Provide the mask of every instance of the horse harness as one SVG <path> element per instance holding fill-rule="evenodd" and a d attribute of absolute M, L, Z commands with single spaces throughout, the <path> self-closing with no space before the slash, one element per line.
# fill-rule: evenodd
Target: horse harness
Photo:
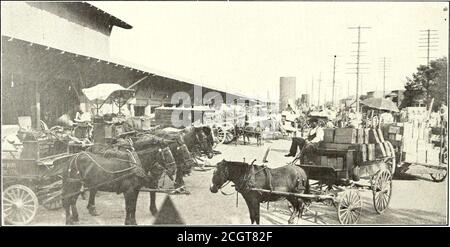
<path fill-rule="evenodd" d="M 134 174 L 140 177 L 146 177 L 145 172 L 140 164 L 136 159 L 131 151 L 127 150 L 128 151 L 132 161 L 115 158 L 113 159 L 131 164 L 130 166 L 124 169 L 113 171 L 111 171 L 105 168 L 100 164 L 87 152 L 81 152 L 76 154 L 71 160 L 69 165 L 68 174 L 68 182 L 83 182 L 85 179 L 85 175 L 89 173 L 95 165 L 103 171 L 109 174 L 117 174 L 126 173 L 117 178 L 123 178 Z M 86 169 L 83 174 L 79 168 L 78 160 L 81 155 L 86 155 L 92 162 Z M 70 177 L 73 168 L 76 172 L 79 178 Z M 116 178 L 109 182 L 117 181 Z"/>
<path fill-rule="evenodd" d="M 265 172 L 266 182 L 266 186 L 270 189 L 268 190 L 273 191 L 272 179 L 272 175 L 270 171 L 270 168 L 262 164 L 261 169 L 260 169 L 256 171 L 255 172 L 253 163 L 248 166 L 248 167 L 246 172 L 241 181 L 238 181 L 235 188 L 237 192 L 243 193 L 251 191 L 255 186 L 255 175 L 261 172 Z"/>

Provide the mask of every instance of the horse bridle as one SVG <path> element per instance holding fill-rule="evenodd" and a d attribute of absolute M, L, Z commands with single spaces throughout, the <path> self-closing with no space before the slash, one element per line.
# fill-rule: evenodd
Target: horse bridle
<path fill-rule="evenodd" d="M 187 144 L 182 144 L 176 148 L 178 152 L 183 152 L 183 150 L 189 154 L 190 154 L 190 153 L 186 145 Z M 188 155 L 191 157 L 183 157 L 186 155 L 182 154 L 183 158 L 183 162 L 186 163 L 188 161 L 194 162 L 194 160 L 192 156 L 193 155 Z"/>
<path fill-rule="evenodd" d="M 223 192 L 222 188 L 223 189 L 226 186 L 232 181 L 228 179 L 218 188 L 222 194 L 228 196 L 228 195 L 232 195 L 237 191 L 235 191 L 231 193 L 227 193 Z M 228 170 L 225 170 L 222 172 L 227 173 L 223 175 L 226 177 L 228 177 Z M 213 175 L 215 175 L 217 171 L 217 167 L 215 171 L 214 169 Z"/>

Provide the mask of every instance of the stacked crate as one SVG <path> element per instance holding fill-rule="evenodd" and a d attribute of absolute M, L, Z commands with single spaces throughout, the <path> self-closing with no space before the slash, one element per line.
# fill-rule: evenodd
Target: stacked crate
<path fill-rule="evenodd" d="M 401 129 L 403 137 L 402 156 L 402 161 L 409 163 L 432 164 L 439 164 L 439 155 L 440 151 L 439 147 L 435 147 L 431 140 L 431 129 L 424 124 L 416 123 L 405 123 Z"/>
<path fill-rule="evenodd" d="M 389 145 L 384 138 L 382 130 L 377 128 L 361 128 L 357 129 L 351 128 L 337 128 L 335 129 L 324 129 L 324 140 L 320 147 L 325 149 L 344 150 L 352 149 L 356 151 L 354 159 L 356 164 L 360 165 L 368 161 L 373 161 L 380 158 L 387 157 L 395 155 Z M 321 164 L 330 164 L 330 161 L 325 161 L 326 157 L 321 157 Z M 331 164 L 338 164 L 338 161 L 331 160 Z"/>

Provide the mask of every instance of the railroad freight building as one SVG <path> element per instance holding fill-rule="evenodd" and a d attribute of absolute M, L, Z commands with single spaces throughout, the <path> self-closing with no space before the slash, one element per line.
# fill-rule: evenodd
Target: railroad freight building
<path fill-rule="evenodd" d="M 86 2 L 1 2 L 2 27 L 1 31 L 2 39 L 2 124 L 17 124 L 18 116 L 31 116 L 34 128 L 39 129 L 41 120 L 51 126 L 59 116 L 70 111 L 86 102 L 81 90 L 102 83 L 116 83 L 136 90 L 136 97 L 132 104 L 126 106 L 136 108 L 132 111 L 140 115 L 149 114 L 158 106 L 170 104 L 172 94 L 181 90 L 188 93 L 193 101 L 194 85 L 202 86 L 202 93 L 217 92 L 225 99 L 225 90 L 209 87 L 181 77 L 151 69 L 115 58 L 110 56 L 110 38 L 114 30 L 133 29 L 132 25 Z M 238 94 L 226 94 L 230 97 L 241 99 L 246 97 Z"/>

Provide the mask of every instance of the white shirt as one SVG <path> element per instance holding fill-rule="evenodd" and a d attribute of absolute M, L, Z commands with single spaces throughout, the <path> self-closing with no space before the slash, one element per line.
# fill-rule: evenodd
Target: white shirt
<path fill-rule="evenodd" d="M 394 121 L 392 114 L 388 113 L 384 112 L 386 113 L 382 113 L 380 116 L 380 121 L 383 123 L 393 123 Z"/>
<path fill-rule="evenodd" d="M 323 128 L 322 128 L 318 126 L 317 127 L 311 130 L 309 134 L 310 135 L 316 134 L 316 136 L 309 142 L 313 143 L 317 143 L 321 141 L 323 141 L 324 135 L 324 133 Z"/>

